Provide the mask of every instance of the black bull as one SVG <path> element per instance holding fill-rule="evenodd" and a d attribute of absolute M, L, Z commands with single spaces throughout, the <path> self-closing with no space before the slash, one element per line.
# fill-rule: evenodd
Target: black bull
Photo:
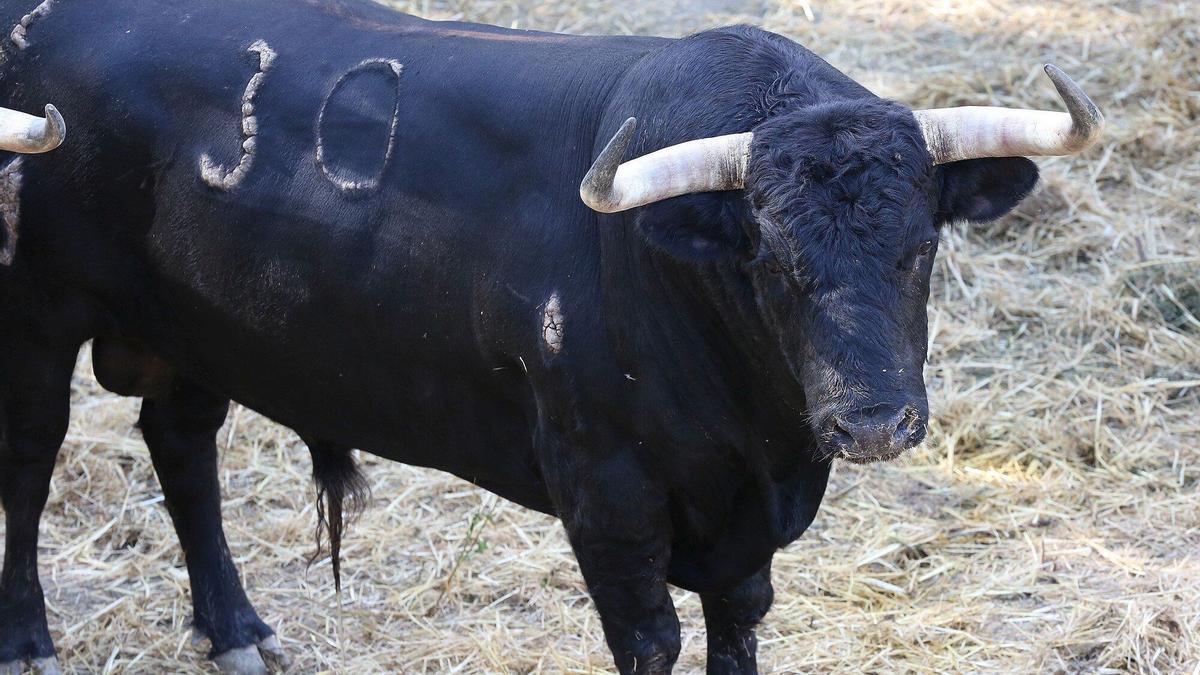
<path fill-rule="evenodd" d="M 1037 180 L 1027 159 L 980 160 L 933 168 L 908 109 L 879 99 L 792 41 L 750 28 L 720 29 L 681 40 L 635 37 L 570 37 L 419 20 L 363 3 L 206 0 L 27 0 L 0 8 L 1 41 L 0 106 L 28 111 L 54 101 L 71 126 L 67 143 L 48 155 L 0 157 L 4 263 L 0 265 L 0 484 L 8 524 L 0 602 L 0 666 L 54 656 L 36 570 L 36 529 L 68 418 L 69 383 L 79 346 L 93 338 L 96 375 L 108 389 L 144 398 L 140 422 L 187 558 L 198 628 L 225 669 L 255 673 L 278 648 L 243 593 L 221 532 L 214 437 L 234 399 L 297 431 L 309 445 L 335 521 L 356 477 L 348 448 L 447 471 L 563 521 L 621 671 L 668 671 L 680 647 L 668 582 L 702 594 L 712 672 L 754 671 L 754 627 L 771 605 L 770 564 L 774 551 L 796 539 L 814 519 L 834 456 L 863 460 L 894 455 L 924 436 L 925 301 L 938 224 L 955 219 L 986 220 L 1009 210 Z M 684 196 L 617 215 L 598 215 L 579 201 L 578 183 L 608 139 L 630 114 L 643 121 L 633 155 L 697 137 L 757 130 L 747 190 Z"/>

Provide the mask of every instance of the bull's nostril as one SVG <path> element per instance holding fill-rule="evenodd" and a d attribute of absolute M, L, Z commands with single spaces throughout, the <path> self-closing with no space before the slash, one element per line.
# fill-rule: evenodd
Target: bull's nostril
<path fill-rule="evenodd" d="M 918 412 L 913 408 L 909 407 L 905 411 L 897 427 L 894 437 L 895 443 L 905 449 L 909 449 L 918 445 L 924 440 L 926 433 L 926 425 Z"/>
<path fill-rule="evenodd" d="M 919 420 L 913 431 L 910 435 L 907 442 L 906 449 L 914 447 L 921 444 L 925 440 L 927 432 L 927 426 Z"/>
<path fill-rule="evenodd" d="M 848 448 L 853 446 L 855 442 L 854 436 L 849 430 L 845 422 L 837 417 L 833 417 L 830 422 L 830 430 L 829 435 L 832 442 Z"/>

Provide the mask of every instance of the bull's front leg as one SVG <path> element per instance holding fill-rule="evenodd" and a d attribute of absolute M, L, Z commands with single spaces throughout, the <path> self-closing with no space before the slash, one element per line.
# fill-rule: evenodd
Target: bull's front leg
<path fill-rule="evenodd" d="M 4 507 L 6 522 L 3 571 L 0 575 L 0 675 L 20 674 L 24 662 L 32 665 L 37 673 L 59 673 L 54 647 L 48 628 L 44 600 L 37 569 L 37 553 L 39 521 L 48 497 L 51 477 L 59 448 L 67 432 L 71 378 L 78 345 L 57 344 L 47 335 L 28 335 L 21 327 L 31 323 L 25 316 L 14 316 L 11 311 L 0 322 L 0 501 Z"/>
<path fill-rule="evenodd" d="M 286 658 L 273 632 L 259 617 L 245 594 L 230 554 L 222 527 L 215 437 L 226 416 L 229 400 L 206 392 L 186 381 L 177 381 L 165 395 L 144 399 L 139 422 L 163 490 L 164 498 L 182 547 L 190 579 L 194 612 L 194 629 L 211 643 L 210 656 L 223 672 L 245 675 L 269 672 L 267 666 L 286 668 Z"/>
<path fill-rule="evenodd" d="M 707 633 L 708 652 L 707 675 L 754 675 L 758 674 L 756 626 L 769 610 L 773 600 L 773 590 L 770 578 L 770 564 L 729 591 L 701 595 Z"/>
<path fill-rule="evenodd" d="M 680 652 L 679 622 L 665 581 L 670 553 L 671 532 L 665 497 L 646 475 L 632 453 L 619 454 L 571 468 L 568 476 L 558 476 L 560 512 L 591 596 L 598 609 L 605 635 L 617 667 L 621 674 L 669 674 Z"/>

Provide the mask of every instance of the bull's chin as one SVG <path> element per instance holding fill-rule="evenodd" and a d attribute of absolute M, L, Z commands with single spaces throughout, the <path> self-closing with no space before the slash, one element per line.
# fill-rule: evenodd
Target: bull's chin
<path fill-rule="evenodd" d="M 841 449 L 832 455 L 836 458 L 855 464 L 863 465 L 889 461 L 896 459 L 902 455 L 908 449 L 901 447 L 899 448 L 891 449 L 881 453 L 871 454 L 854 454 Z"/>

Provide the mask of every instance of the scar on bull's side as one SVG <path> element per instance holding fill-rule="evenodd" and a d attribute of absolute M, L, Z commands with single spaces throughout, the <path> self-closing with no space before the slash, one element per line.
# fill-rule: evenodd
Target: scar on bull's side
<path fill-rule="evenodd" d="M 547 301 L 543 308 L 542 337 L 547 349 L 553 354 L 559 354 L 563 348 L 564 332 L 564 319 L 558 294 L 554 292 Z"/>
<path fill-rule="evenodd" d="M 23 160 L 22 156 L 15 156 L 0 172 L 0 223 L 2 223 L 4 235 L 3 243 L 0 247 L 0 265 L 11 266 L 15 258 L 19 229 L 20 207 L 19 197 L 23 177 L 21 170 Z"/>
<path fill-rule="evenodd" d="M 359 196 L 372 192 L 378 188 L 394 154 L 400 110 L 402 64 L 394 59 L 373 58 L 364 60 L 342 75 L 335 83 L 323 102 L 317 119 L 316 140 L 316 162 L 327 179 L 342 192 L 351 196 Z"/>
<path fill-rule="evenodd" d="M 34 21 L 50 13 L 56 0 L 44 0 L 27 14 L 23 16 L 10 33 L 10 39 L 17 48 L 22 50 L 28 47 L 28 29 Z"/>
<path fill-rule="evenodd" d="M 48 14 L 57 0 L 44 0 L 32 10 L 20 18 L 17 24 L 9 33 L 9 40 L 18 51 L 26 49 L 29 45 L 28 36 L 28 31 L 31 25 L 38 19 Z M 4 46 L 0 44 L 0 65 L 4 64 L 10 56 L 9 52 Z"/>
<path fill-rule="evenodd" d="M 277 54 L 264 40 L 258 40 L 249 46 L 247 52 L 258 56 L 258 68 L 247 84 L 241 100 L 241 153 L 238 163 L 231 169 L 217 163 L 206 153 L 200 157 L 199 168 L 201 177 L 210 187 L 226 191 L 232 190 L 240 185 L 252 167 L 257 148 L 258 121 L 255 115 L 255 98 L 276 58 Z"/>

